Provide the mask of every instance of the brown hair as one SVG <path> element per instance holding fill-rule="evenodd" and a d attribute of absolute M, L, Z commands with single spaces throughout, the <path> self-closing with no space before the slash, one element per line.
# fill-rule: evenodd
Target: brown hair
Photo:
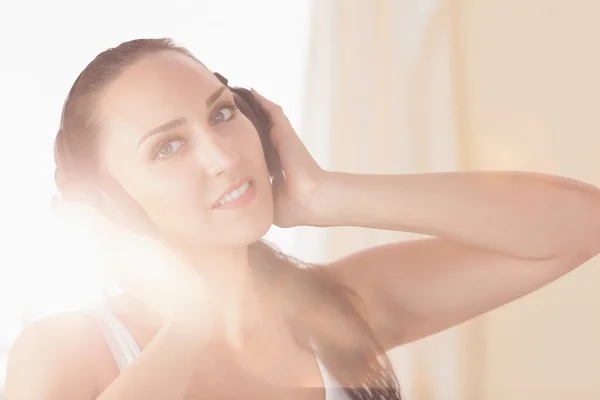
<path fill-rule="evenodd" d="M 360 298 L 337 280 L 334 275 L 324 269 L 304 264 L 283 254 L 264 241 L 258 241 L 250 245 L 251 265 L 262 275 L 277 279 L 278 286 L 286 289 L 286 301 L 281 307 L 299 345 L 307 351 L 316 351 L 324 365 L 352 399 L 400 399 L 398 383 L 385 353 L 378 343 L 364 315 L 359 311 L 361 306 Z M 98 103 L 112 82 L 129 66 L 146 55 L 163 51 L 176 51 L 198 60 L 184 48 L 178 46 L 168 39 L 139 39 L 120 44 L 99 54 L 82 72 L 73 84 L 64 105 L 60 128 L 56 140 L 56 152 L 57 172 L 55 176 L 57 185 L 63 194 L 75 182 L 86 180 L 88 189 L 95 184 L 93 178 L 97 164 L 97 137 L 103 126 L 96 113 Z M 67 157 L 70 163 L 63 163 Z"/>

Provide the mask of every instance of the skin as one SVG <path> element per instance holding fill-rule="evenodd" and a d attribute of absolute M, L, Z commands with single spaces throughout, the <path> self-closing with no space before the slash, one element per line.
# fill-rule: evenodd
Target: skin
<path fill-rule="evenodd" d="M 226 107 L 233 103 L 233 94 L 226 89 L 207 108 L 206 99 L 224 87 L 210 71 L 191 58 L 176 52 L 164 52 L 159 54 L 148 56 L 127 70 L 111 87 L 99 112 L 107 133 L 101 136 L 100 156 L 104 168 L 146 212 L 158 228 L 163 240 L 183 252 L 197 252 L 204 261 L 208 255 L 220 258 L 231 253 L 232 248 L 236 254 L 242 253 L 246 246 L 266 233 L 273 221 L 273 207 L 270 181 L 258 134 L 249 120 L 240 113 L 234 113 Z M 241 212 L 214 211 L 213 204 L 230 186 L 246 176 L 251 176 L 256 183 L 257 199 Z M 144 134 L 175 120 L 173 126 L 145 139 Z M 154 154 L 156 146 L 161 146 L 165 153 Z"/>
<path fill-rule="evenodd" d="M 269 305 L 274 301 L 271 288 L 254 286 L 249 270 L 248 244 L 260 239 L 272 225 L 274 216 L 273 192 L 258 133 L 243 113 L 230 109 L 234 97 L 210 71 L 191 58 L 175 52 L 165 52 L 145 58 L 130 68 L 112 85 L 103 102 L 98 116 L 106 124 L 100 147 L 100 157 L 103 169 L 125 189 L 128 195 L 141 206 L 157 228 L 160 238 L 172 250 L 183 257 L 210 284 L 213 295 L 210 301 L 219 305 L 220 313 L 211 332 L 213 337 L 238 343 L 235 355 L 218 342 L 202 355 L 205 360 L 234 359 L 234 365 L 221 362 L 221 371 L 210 378 L 214 382 L 216 376 L 232 376 L 231 371 L 237 371 L 239 381 L 244 382 L 245 371 L 263 371 L 270 368 L 264 354 L 265 347 L 292 356 L 299 368 L 285 362 L 279 371 L 287 371 L 292 378 L 262 372 L 262 378 L 279 383 L 297 384 L 299 379 L 318 386 L 319 373 L 313 359 L 307 357 L 292 343 L 291 336 L 276 337 L 271 333 L 286 331 L 282 320 Z M 113 309 L 128 325 L 143 349 L 155 335 L 162 321 L 139 303 L 134 304 L 128 299 L 119 298 L 111 302 Z M 241 210 L 221 210 L 214 207 L 215 203 L 233 185 L 249 175 L 257 194 L 254 200 Z M 161 132 L 148 137 L 147 132 L 156 131 Z M 249 389 L 241 387 L 237 390 L 241 394 Z M 241 325 L 244 333 L 238 333 Z"/>
<path fill-rule="evenodd" d="M 206 107 L 206 99 L 222 86 L 208 69 L 177 53 L 167 52 L 146 57 L 130 68 L 110 87 L 98 115 L 105 125 L 101 143 L 102 167 L 139 203 L 159 229 L 161 238 L 222 296 L 217 300 L 221 311 L 212 317 L 211 338 L 228 338 L 232 346 L 214 341 L 197 354 L 198 372 L 189 378 L 188 396 L 222 392 L 237 398 L 277 398 L 282 394 L 257 382 L 256 377 L 276 385 L 322 387 L 322 381 L 313 357 L 297 349 L 278 314 L 270 306 L 273 291 L 253 284 L 248 265 L 248 245 L 262 236 L 273 222 L 280 226 L 353 226 L 423 233 L 433 238 L 370 248 L 324 266 L 364 299 L 365 312 L 377 338 L 386 350 L 439 332 L 539 289 L 595 256 L 600 250 L 600 193 L 595 187 L 556 176 L 509 172 L 466 172 L 408 175 L 364 175 L 322 170 L 301 143 L 280 107 L 255 93 L 275 119 L 270 138 L 279 152 L 286 179 L 272 188 L 256 130 L 242 114 L 214 125 L 210 121 L 221 106 Z M 56 398 L 91 398 L 112 382 L 117 374 L 109 352 L 91 320 L 79 314 L 46 319 L 26 329 L 14 348 L 9 366 L 8 399 L 22 398 L 27 380 L 48 375 L 47 370 L 60 368 L 70 389 Z M 164 321 L 137 303 L 122 298 L 111 304 L 143 349 L 148 346 Z M 230 212 L 211 208 L 217 198 L 233 183 L 250 174 L 256 182 L 257 197 L 248 207 Z M 176 118 L 185 118 L 187 122 L 136 145 L 145 133 Z M 163 138 L 178 148 L 169 158 L 151 160 L 152 149 Z M 53 380 L 29 398 L 40 400 L 63 375 L 53 375 Z M 286 394 L 287 398 L 323 398 L 322 388 L 315 392 Z M 219 100 L 232 100 L 231 94 L 225 90 Z M 93 364 L 81 354 L 93 355 Z M 29 368 L 27 377 L 17 372 Z M 233 324 L 238 336 L 230 333 Z"/>
<path fill-rule="evenodd" d="M 242 303 L 255 306 L 256 300 L 252 296 L 238 297 L 231 294 L 244 292 L 248 277 L 248 244 L 262 237 L 271 226 L 273 219 L 273 198 L 269 176 L 258 134 L 252 124 L 242 113 L 230 108 L 234 97 L 208 69 L 189 57 L 176 52 L 163 52 L 144 58 L 127 70 L 110 88 L 99 111 L 99 117 L 105 125 L 100 146 L 100 157 L 105 171 L 124 188 L 128 195 L 142 207 L 157 228 L 160 239 L 199 271 L 221 295 L 218 300 L 226 310 L 236 308 Z M 234 184 L 248 176 L 252 178 L 256 191 L 256 199 L 241 211 L 226 211 L 215 209 L 213 204 Z M 161 131 L 149 137 L 148 132 Z"/>

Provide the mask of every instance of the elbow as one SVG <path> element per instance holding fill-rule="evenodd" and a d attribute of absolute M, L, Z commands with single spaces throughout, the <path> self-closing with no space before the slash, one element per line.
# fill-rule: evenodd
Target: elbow
<path fill-rule="evenodd" d="M 562 213 L 559 223 L 555 224 L 550 231 L 552 232 L 548 241 L 551 245 L 547 247 L 548 253 L 552 258 L 566 258 L 587 260 L 592 258 L 600 253 L 600 191 L 593 187 L 593 191 L 588 191 L 581 195 L 574 197 L 572 201 L 568 202 L 567 207 L 560 207 L 558 212 Z"/>
<path fill-rule="evenodd" d="M 566 235 L 569 237 L 554 249 L 550 258 L 569 260 L 569 263 L 575 266 L 580 265 L 596 256 L 600 253 L 600 231 L 597 227 L 593 229 L 578 230 L 577 234 Z"/>

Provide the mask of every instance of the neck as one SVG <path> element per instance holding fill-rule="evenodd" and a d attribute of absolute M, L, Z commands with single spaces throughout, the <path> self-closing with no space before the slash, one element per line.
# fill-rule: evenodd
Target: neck
<path fill-rule="evenodd" d="M 241 348 L 249 336 L 255 336 L 264 326 L 264 320 L 270 312 L 269 306 L 272 302 L 266 298 L 270 296 L 269 285 L 265 285 L 262 278 L 251 265 L 266 260 L 255 260 L 248 246 L 219 248 L 203 248 L 196 245 L 184 246 L 180 245 L 174 249 L 188 265 L 192 266 L 201 278 L 209 282 L 214 299 L 210 299 L 212 306 L 218 308 L 213 327 L 215 340 L 226 342 L 237 348 Z M 267 318 L 273 319 L 273 315 Z"/>

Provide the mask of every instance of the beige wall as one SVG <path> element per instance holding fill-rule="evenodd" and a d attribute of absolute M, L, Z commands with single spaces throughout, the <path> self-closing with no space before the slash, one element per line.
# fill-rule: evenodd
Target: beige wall
<path fill-rule="evenodd" d="M 600 184 L 600 0 L 456 0 L 454 7 L 458 46 L 457 73 L 460 112 L 459 125 L 462 167 L 470 169 L 521 169 L 555 173 Z M 600 260 L 596 259 L 559 281 L 531 295 L 465 325 L 463 385 L 464 398 L 470 400 L 570 399 L 589 400 L 600 398 Z"/>

